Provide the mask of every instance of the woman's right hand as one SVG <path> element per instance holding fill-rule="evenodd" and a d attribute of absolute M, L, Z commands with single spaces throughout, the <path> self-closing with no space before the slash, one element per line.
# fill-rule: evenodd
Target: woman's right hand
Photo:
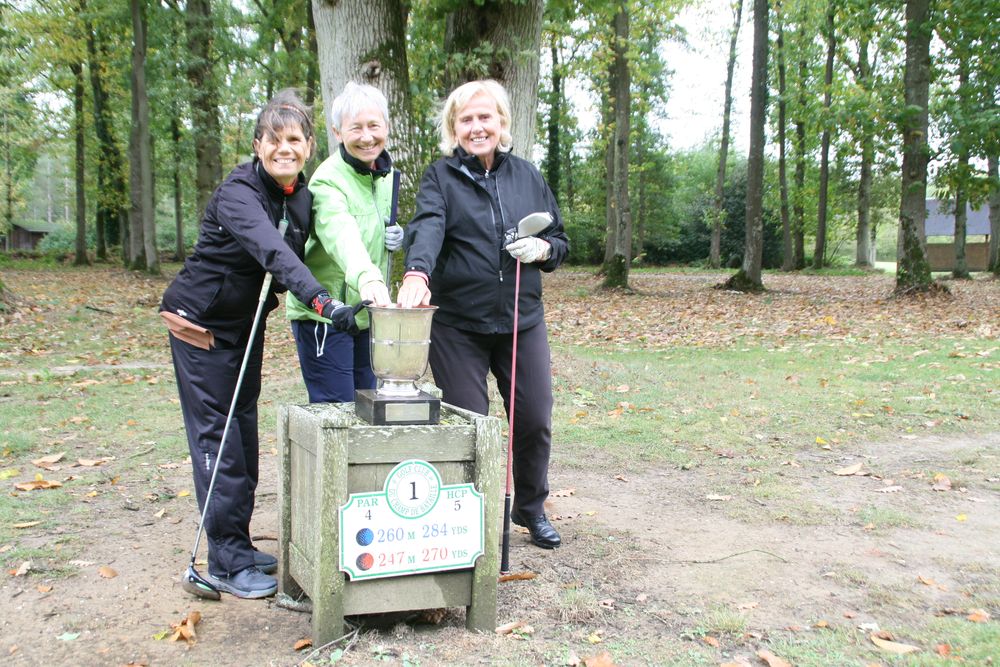
<path fill-rule="evenodd" d="M 360 287 L 359 291 L 362 301 L 369 301 L 374 305 L 378 307 L 387 307 L 392 305 L 392 301 L 385 283 L 381 281 L 371 281 Z"/>
<path fill-rule="evenodd" d="M 410 308 L 429 305 L 431 295 L 426 278 L 421 275 L 412 274 L 405 276 L 397 295 L 397 304 L 404 308 Z"/>

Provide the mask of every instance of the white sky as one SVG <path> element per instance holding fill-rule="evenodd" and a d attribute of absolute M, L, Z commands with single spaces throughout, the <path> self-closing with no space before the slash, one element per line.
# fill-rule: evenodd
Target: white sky
<path fill-rule="evenodd" d="M 687 150 L 700 145 L 708 138 L 721 132 L 724 91 L 730 34 L 733 18 L 729 0 L 701 0 L 696 7 L 686 9 L 678 15 L 677 23 L 687 30 L 687 44 L 665 39 L 661 46 L 661 54 L 672 73 L 668 79 L 669 90 L 665 113 L 658 125 L 661 132 L 668 137 L 670 149 Z M 750 103 L 750 63 L 752 48 L 751 1 L 744 0 L 744 4 L 733 87 L 733 105 L 731 121 L 731 151 L 746 152 L 749 142 L 747 122 Z M 585 130 L 591 129 L 598 118 L 598 111 L 585 93 L 573 90 L 573 82 L 568 82 L 568 96 L 576 101 L 579 125 Z"/>
<path fill-rule="evenodd" d="M 659 126 L 668 138 L 672 149 L 688 149 L 702 144 L 706 138 L 721 131 L 727 61 L 733 16 L 729 0 L 703 0 L 698 8 L 687 8 L 678 15 L 678 23 L 688 31 L 688 45 L 673 40 L 665 41 L 661 47 L 661 53 L 673 73 L 669 80 L 670 90 L 666 107 L 667 116 Z M 752 56 L 752 16 L 750 0 L 744 1 L 733 87 L 733 105 L 731 121 L 731 145 L 735 151 L 745 152 L 749 144 L 748 127 L 750 100 L 750 60 Z"/>

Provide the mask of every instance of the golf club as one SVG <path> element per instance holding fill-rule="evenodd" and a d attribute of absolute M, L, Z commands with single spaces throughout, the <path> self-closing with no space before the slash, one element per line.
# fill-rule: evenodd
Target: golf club
<path fill-rule="evenodd" d="M 520 272 L 521 261 L 516 259 L 513 323 L 512 354 L 508 417 L 508 439 L 506 469 L 506 481 L 500 574 L 509 574 L 509 558 L 512 480 L 512 465 L 516 380 L 519 302 Z M 536 235 L 551 224 L 552 218 L 548 212 L 536 212 L 527 215 L 517 223 L 517 239 Z"/>
<path fill-rule="evenodd" d="M 385 228 L 397 225 L 398 201 L 401 179 L 401 173 L 398 171 L 393 171 L 393 179 L 391 201 L 390 216 L 385 222 Z M 385 284 L 391 295 L 391 287 L 390 282 L 393 272 L 393 267 L 394 251 L 388 251 L 388 259 L 385 276 Z"/>
<path fill-rule="evenodd" d="M 245 353 L 242 360 L 229 410 L 225 421 L 224 428 L 201 514 L 198 528 L 189 564 L 181 579 L 182 588 L 193 595 L 209 600 L 221 600 L 220 590 L 199 574 L 195 568 L 196 557 L 203 532 L 209 504 L 211 500 L 224 447 L 241 388 L 245 372 L 259 325 L 263 309 L 272 281 L 272 274 L 268 271 L 264 277 Z M 283 238 L 288 225 L 287 212 L 278 225 L 278 233 Z"/>

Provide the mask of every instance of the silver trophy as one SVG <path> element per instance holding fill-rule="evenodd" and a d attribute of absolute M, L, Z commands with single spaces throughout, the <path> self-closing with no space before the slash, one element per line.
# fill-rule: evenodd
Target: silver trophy
<path fill-rule="evenodd" d="M 364 420 L 374 425 L 437 424 L 440 417 L 440 399 L 420 390 L 415 384 L 427 371 L 431 325 L 436 306 L 422 306 L 410 308 L 368 306 L 370 327 L 371 365 L 378 382 L 376 390 L 357 390 L 355 397 L 356 413 Z"/>

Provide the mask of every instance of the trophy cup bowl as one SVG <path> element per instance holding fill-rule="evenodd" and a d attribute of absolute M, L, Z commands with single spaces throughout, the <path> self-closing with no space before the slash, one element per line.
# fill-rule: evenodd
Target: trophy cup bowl
<path fill-rule="evenodd" d="M 377 379 L 377 390 L 356 390 L 356 413 L 372 424 L 419 424 L 438 423 L 440 400 L 419 390 L 415 384 L 427 371 L 431 325 L 436 306 L 420 306 L 411 308 L 367 306 L 370 323 L 370 346 L 372 370 Z"/>

